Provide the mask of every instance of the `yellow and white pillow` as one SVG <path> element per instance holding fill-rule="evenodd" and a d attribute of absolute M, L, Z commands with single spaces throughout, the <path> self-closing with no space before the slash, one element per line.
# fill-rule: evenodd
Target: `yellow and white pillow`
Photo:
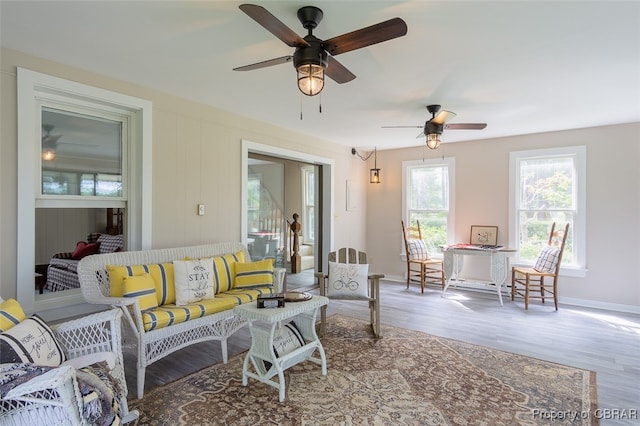
<path fill-rule="evenodd" d="M 144 311 L 155 308 L 158 306 L 155 283 L 151 275 L 147 273 L 134 276 L 128 276 L 123 278 L 123 287 L 122 291 L 124 297 L 139 297 L 139 302 L 140 310 L 144 312 Z"/>
<path fill-rule="evenodd" d="M 273 259 L 266 259 L 261 261 L 242 263 L 236 263 L 236 274 L 233 289 L 244 288 L 271 286 L 273 285 Z"/>
<path fill-rule="evenodd" d="M 157 304 L 162 305 L 175 303 L 175 292 L 173 264 L 169 262 L 154 264 L 135 265 L 119 266 L 107 265 L 107 270 L 109 275 L 110 287 L 110 297 L 122 297 L 123 283 L 125 277 L 150 274 L 154 281 L 156 292 Z"/>
<path fill-rule="evenodd" d="M 14 299 L 8 299 L 0 304 L 0 332 L 6 331 L 13 327 L 27 318 L 20 304 Z"/>

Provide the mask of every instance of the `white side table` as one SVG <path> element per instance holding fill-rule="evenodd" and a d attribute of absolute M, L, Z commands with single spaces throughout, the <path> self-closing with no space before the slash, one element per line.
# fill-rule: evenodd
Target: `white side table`
<path fill-rule="evenodd" d="M 279 402 L 285 401 L 285 387 L 284 370 L 301 362 L 308 360 L 320 365 L 322 369 L 322 375 L 327 375 L 326 358 L 324 350 L 315 330 L 316 315 L 319 308 L 328 304 L 330 299 L 315 294 L 311 300 L 299 302 L 286 302 L 285 307 L 279 308 L 266 308 L 258 309 L 256 303 L 246 303 L 235 308 L 236 315 L 247 320 L 249 325 L 252 340 L 250 349 L 244 360 L 242 381 L 244 386 L 248 386 L 248 378 L 250 377 L 279 389 Z M 303 346 L 287 354 L 277 357 L 273 349 L 273 340 L 275 332 L 282 322 L 288 323 L 292 319 L 295 323 L 306 342 Z M 317 349 L 320 358 L 311 356 Z M 272 365 L 267 369 L 264 364 L 264 360 Z M 278 381 L 272 380 L 277 375 Z"/>

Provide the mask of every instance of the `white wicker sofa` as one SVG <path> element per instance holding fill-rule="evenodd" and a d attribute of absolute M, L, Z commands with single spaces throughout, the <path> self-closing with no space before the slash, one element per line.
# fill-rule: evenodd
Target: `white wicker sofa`
<path fill-rule="evenodd" d="M 84 402 L 76 377 L 76 369 L 68 365 L 54 368 L 12 389 L 0 402 L 0 425 L 83 425 L 87 423 L 82 414 Z M 117 308 L 50 326 L 67 358 L 71 360 L 102 353 L 112 353 L 115 360 L 111 375 L 118 383 L 122 391 L 122 398 L 118 401 L 121 422 L 126 423 L 136 419 L 139 414 L 136 410 L 129 412 L 127 402 L 127 387 L 124 373 L 121 340 L 121 313 Z"/>
<path fill-rule="evenodd" d="M 247 322 L 235 316 L 233 309 L 239 304 L 256 300 L 258 295 L 268 293 L 279 293 L 284 291 L 284 280 L 285 270 L 281 268 L 273 268 L 273 286 L 264 287 L 221 289 L 227 291 L 217 292 L 213 301 L 225 302 L 231 300 L 223 309 L 201 316 L 193 314 L 181 319 L 181 322 L 171 320 L 167 325 L 157 328 L 149 325 L 149 312 L 164 316 L 167 312 L 176 313 L 181 307 L 170 303 L 160 306 L 152 311 L 142 312 L 140 308 L 140 297 L 111 297 L 109 269 L 113 270 L 114 266 L 129 266 L 132 270 L 141 265 L 148 271 L 152 265 L 167 265 L 175 260 L 208 258 L 208 257 L 229 259 L 230 255 L 242 253 L 239 263 L 249 263 L 251 258 L 245 246 L 238 242 L 229 242 L 185 247 L 121 252 L 89 256 L 82 259 L 77 267 L 82 293 L 88 303 L 110 305 L 122 309 L 127 324 L 131 327 L 137 343 L 137 396 L 141 399 L 144 393 L 145 371 L 148 365 L 180 349 L 196 343 L 213 340 L 220 341 L 224 363 L 228 361 L 227 339 Z"/>

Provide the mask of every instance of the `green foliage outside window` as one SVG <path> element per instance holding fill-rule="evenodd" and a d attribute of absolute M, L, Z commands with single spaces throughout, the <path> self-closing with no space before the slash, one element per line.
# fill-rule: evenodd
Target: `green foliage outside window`
<path fill-rule="evenodd" d="M 542 247 L 547 243 L 552 224 L 556 221 L 556 229 L 564 227 L 567 222 L 571 225 L 563 256 L 564 260 L 571 261 L 573 257 L 573 241 L 572 237 L 574 206 L 574 159 L 570 157 L 553 158 L 531 159 L 523 160 L 520 165 L 520 198 L 519 202 L 520 214 L 520 230 L 519 253 L 520 259 L 535 261 Z"/>

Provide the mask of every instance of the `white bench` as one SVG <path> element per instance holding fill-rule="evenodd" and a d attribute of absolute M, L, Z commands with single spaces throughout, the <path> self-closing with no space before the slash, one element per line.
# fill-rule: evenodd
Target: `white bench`
<path fill-rule="evenodd" d="M 187 258 L 200 258 L 226 255 L 242 251 L 247 262 L 251 260 L 245 246 L 238 242 L 229 242 L 185 247 L 121 252 L 88 256 L 82 259 L 77 267 L 82 294 L 88 303 L 95 304 L 108 305 L 122 309 L 126 323 L 131 327 L 137 342 L 137 396 L 141 399 L 144 393 L 145 370 L 148 365 L 178 350 L 193 344 L 208 341 L 220 341 L 224 363 L 228 361 L 227 339 L 246 324 L 246 320 L 237 317 L 231 309 L 161 328 L 145 331 L 137 298 L 123 297 L 110 297 L 110 286 L 107 265 L 139 265 L 170 262 Z M 284 292 L 284 282 L 285 268 L 274 268 L 274 292 Z"/>

